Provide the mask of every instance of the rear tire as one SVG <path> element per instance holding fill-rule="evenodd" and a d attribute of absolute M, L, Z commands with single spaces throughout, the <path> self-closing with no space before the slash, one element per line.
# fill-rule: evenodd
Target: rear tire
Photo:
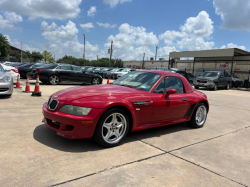
<path fill-rule="evenodd" d="M 99 78 L 93 78 L 91 84 L 94 85 L 99 85 L 101 81 L 100 80 Z"/>
<path fill-rule="evenodd" d="M 49 82 L 51 85 L 55 85 L 59 84 L 60 79 L 59 78 L 57 75 L 51 75 L 49 78 Z"/>
<path fill-rule="evenodd" d="M 100 118 L 96 127 L 95 132 L 93 136 L 94 140 L 100 145 L 108 148 L 110 147 L 114 147 L 118 145 L 124 140 L 128 133 L 129 129 L 129 119 L 127 115 L 123 110 L 116 108 L 115 108 L 105 112 L 103 116 Z"/>
<path fill-rule="evenodd" d="M 205 104 L 203 103 L 199 103 L 195 109 L 192 116 L 190 121 L 187 122 L 189 125 L 195 128 L 202 128 L 204 125 L 206 121 L 207 115 L 207 108 Z"/>

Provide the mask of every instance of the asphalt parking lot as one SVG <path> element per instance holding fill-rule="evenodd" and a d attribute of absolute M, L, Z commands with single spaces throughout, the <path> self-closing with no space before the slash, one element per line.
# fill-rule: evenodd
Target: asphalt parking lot
<path fill-rule="evenodd" d="M 250 91 L 220 90 L 216 91 L 202 90 L 208 97 L 210 104 L 210 109 L 204 129 L 192 129 L 185 123 L 142 131 L 130 133 L 122 145 L 108 149 L 104 149 L 91 140 L 72 140 L 57 136 L 55 132 L 43 126 L 42 121 L 42 106 L 53 92 L 76 85 L 65 84 L 54 86 L 41 84 L 42 97 L 31 97 L 29 93 L 22 93 L 25 88 L 25 80 L 21 80 L 22 89 L 16 89 L 11 98 L 5 97 L 0 97 L 0 127 L 1 131 L 0 142 L 0 186 L 210 186 L 250 186 Z M 31 90 L 34 89 L 35 81 L 31 81 Z"/>

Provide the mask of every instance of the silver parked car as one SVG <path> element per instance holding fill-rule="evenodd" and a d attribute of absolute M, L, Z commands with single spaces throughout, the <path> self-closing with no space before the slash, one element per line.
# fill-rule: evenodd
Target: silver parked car
<path fill-rule="evenodd" d="M 5 72 L 1 65 L 0 66 L 0 95 L 4 95 L 11 96 L 13 92 L 13 79 L 11 75 L 7 73 L 5 73 Z"/>

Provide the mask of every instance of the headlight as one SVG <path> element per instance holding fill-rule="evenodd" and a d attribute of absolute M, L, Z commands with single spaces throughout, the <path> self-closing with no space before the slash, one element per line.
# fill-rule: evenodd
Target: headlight
<path fill-rule="evenodd" d="M 92 108 L 81 107 L 77 106 L 70 105 L 67 105 L 63 106 L 60 110 L 60 112 L 67 113 L 67 114 L 71 114 L 80 116 L 84 116 L 88 115 L 88 114 L 91 110 Z"/>
<path fill-rule="evenodd" d="M 4 76 L 1 80 L 0 78 L 0 82 L 10 82 L 11 81 L 11 77 L 9 76 Z"/>

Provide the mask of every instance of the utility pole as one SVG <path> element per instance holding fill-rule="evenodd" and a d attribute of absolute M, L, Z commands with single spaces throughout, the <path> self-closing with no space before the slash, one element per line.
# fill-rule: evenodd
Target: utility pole
<path fill-rule="evenodd" d="M 83 34 L 84 38 L 84 44 L 83 57 L 84 61 L 83 62 L 83 66 L 85 66 L 85 34 Z"/>
<path fill-rule="evenodd" d="M 156 62 L 157 54 L 157 49 L 160 47 L 156 46 L 156 50 L 155 59 Z"/>
<path fill-rule="evenodd" d="M 111 46 L 110 55 L 109 66 L 110 68 L 112 56 L 113 49 L 112 51 L 113 44 L 113 40 L 111 40 Z"/>
<path fill-rule="evenodd" d="M 144 62 L 145 54 L 144 52 L 143 58 L 143 62 L 142 69 L 144 69 Z"/>
<path fill-rule="evenodd" d="M 22 41 L 21 43 L 21 64 L 22 62 Z"/>

